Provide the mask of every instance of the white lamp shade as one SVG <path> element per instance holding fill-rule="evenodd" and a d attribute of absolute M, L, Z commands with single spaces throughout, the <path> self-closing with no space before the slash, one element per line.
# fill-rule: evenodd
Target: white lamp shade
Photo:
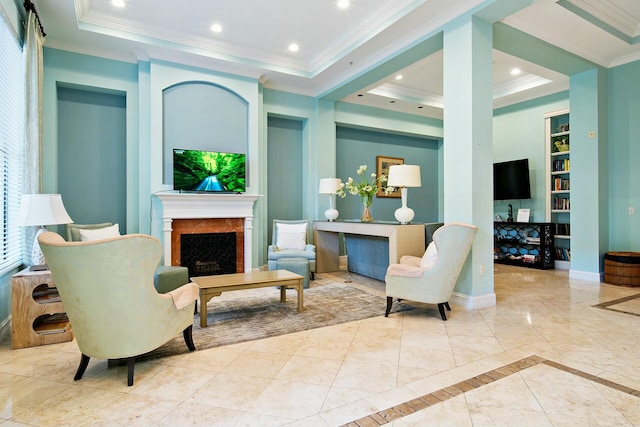
<path fill-rule="evenodd" d="M 20 209 L 18 217 L 18 225 L 25 226 L 41 226 L 63 224 L 73 223 L 64 206 L 60 194 L 30 194 L 28 195 L 22 195 Z"/>
<path fill-rule="evenodd" d="M 390 166 L 387 184 L 388 187 L 420 187 L 421 185 L 420 166 L 416 165 L 406 165 L 396 165 Z"/>
<path fill-rule="evenodd" d="M 341 178 L 322 178 L 319 182 L 319 194 L 335 194 L 338 189 L 341 183 Z"/>

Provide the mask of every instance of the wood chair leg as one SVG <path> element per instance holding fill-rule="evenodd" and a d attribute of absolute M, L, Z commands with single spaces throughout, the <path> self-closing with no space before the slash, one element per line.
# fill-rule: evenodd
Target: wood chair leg
<path fill-rule="evenodd" d="M 389 296 L 387 296 L 386 304 L 385 317 L 388 317 L 389 314 L 392 306 L 393 298 Z"/>
<path fill-rule="evenodd" d="M 127 360 L 127 384 L 128 386 L 132 386 L 133 384 L 134 370 L 135 357 L 129 357 L 125 360 Z"/>
<path fill-rule="evenodd" d="M 83 354 L 82 353 L 80 364 L 74 377 L 74 381 L 77 381 L 81 379 L 88 365 L 90 358 L 90 357 Z"/>
<path fill-rule="evenodd" d="M 185 342 L 187 346 L 190 351 L 195 351 L 195 346 L 193 341 L 192 334 L 193 325 L 189 325 L 183 332 L 183 335 Z"/>
<path fill-rule="evenodd" d="M 449 311 L 451 311 L 451 310 L 450 306 L 448 302 L 445 302 L 444 304 L 446 309 Z"/>
<path fill-rule="evenodd" d="M 442 320 L 445 321 L 447 320 L 444 309 L 445 303 L 438 303 L 438 307 Z"/>

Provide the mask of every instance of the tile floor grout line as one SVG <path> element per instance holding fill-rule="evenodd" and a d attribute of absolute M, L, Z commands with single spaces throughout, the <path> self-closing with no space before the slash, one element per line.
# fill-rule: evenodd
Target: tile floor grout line
<path fill-rule="evenodd" d="M 490 383 L 509 376 L 542 363 L 546 365 L 614 389 L 636 397 L 640 397 L 640 391 L 599 377 L 544 358 L 537 355 L 533 355 L 467 379 L 425 395 L 377 412 L 342 425 L 342 427 L 374 427 L 386 424 L 457 396 L 476 389 Z"/>

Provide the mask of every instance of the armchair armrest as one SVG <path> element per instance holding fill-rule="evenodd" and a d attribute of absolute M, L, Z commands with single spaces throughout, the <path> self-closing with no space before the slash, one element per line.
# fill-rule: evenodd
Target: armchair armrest
<path fill-rule="evenodd" d="M 419 266 L 420 265 L 416 266 L 404 264 L 391 264 L 387 269 L 386 276 L 402 276 L 407 277 L 418 278 L 422 277 L 426 269 Z"/>
<path fill-rule="evenodd" d="M 403 255 L 400 260 L 400 264 L 408 265 L 409 266 L 420 267 L 422 258 L 414 256 L 408 255 Z"/>
<path fill-rule="evenodd" d="M 189 283 L 167 293 L 171 295 L 174 304 L 177 309 L 183 308 L 187 306 L 197 299 L 199 295 L 199 289 L 197 285 L 193 283 Z"/>

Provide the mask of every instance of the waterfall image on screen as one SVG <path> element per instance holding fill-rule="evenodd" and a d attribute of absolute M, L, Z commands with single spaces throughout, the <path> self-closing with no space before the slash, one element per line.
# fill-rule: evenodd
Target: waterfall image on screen
<path fill-rule="evenodd" d="M 173 173 L 175 190 L 213 192 L 231 192 L 236 193 L 245 191 L 245 155 L 237 153 L 213 152 L 197 150 L 174 149 Z"/>

